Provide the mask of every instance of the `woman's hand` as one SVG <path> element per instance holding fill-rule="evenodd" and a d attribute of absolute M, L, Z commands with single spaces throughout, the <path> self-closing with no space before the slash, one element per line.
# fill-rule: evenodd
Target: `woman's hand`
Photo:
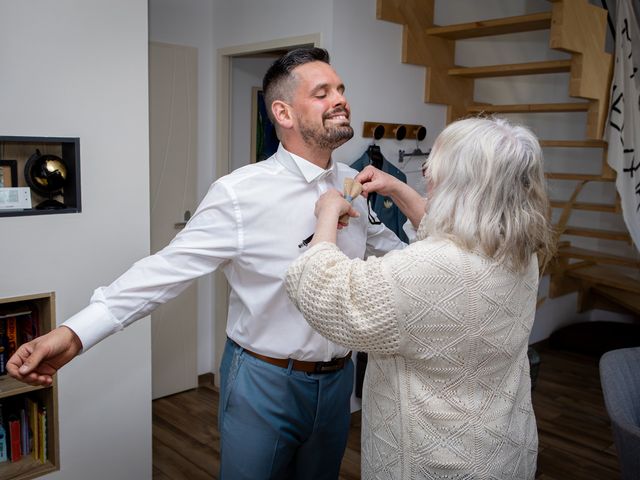
<path fill-rule="evenodd" d="M 359 182 L 363 185 L 363 190 L 362 194 L 366 197 L 370 192 L 376 192 L 383 196 L 390 197 L 402 212 L 411 222 L 413 226 L 417 229 L 426 210 L 426 199 L 421 197 L 415 190 L 400 180 L 372 166 L 368 166 L 356 176 L 355 180 Z"/>
<path fill-rule="evenodd" d="M 363 185 L 363 190 L 362 194 L 366 197 L 370 192 L 377 192 L 384 196 L 391 197 L 395 194 L 401 181 L 394 177 L 374 167 L 369 165 L 362 170 L 355 178 L 355 180 Z"/>
<path fill-rule="evenodd" d="M 329 242 L 336 243 L 337 235 L 336 231 L 347 226 L 347 223 L 341 223 L 339 219 L 343 215 L 348 215 L 348 217 L 358 217 L 359 213 L 353 208 L 349 202 L 345 200 L 340 192 L 334 189 L 326 192 L 317 200 L 315 208 L 315 213 L 317 220 L 315 232 L 310 247 L 321 242 Z"/>
<path fill-rule="evenodd" d="M 340 229 L 349 223 L 340 223 L 339 219 L 341 216 L 346 214 L 350 217 L 357 217 L 360 215 L 343 196 L 338 190 L 332 189 L 320 196 L 316 203 L 314 215 L 320 220 L 334 221 Z"/>

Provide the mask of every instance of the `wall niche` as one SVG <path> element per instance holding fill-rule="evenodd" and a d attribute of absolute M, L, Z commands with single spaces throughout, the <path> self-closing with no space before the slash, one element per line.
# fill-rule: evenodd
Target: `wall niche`
<path fill-rule="evenodd" d="M 80 139 L 75 137 L 40 137 L 18 136 L 0 136 L 0 217 L 73 213 L 81 213 L 80 176 Z"/>

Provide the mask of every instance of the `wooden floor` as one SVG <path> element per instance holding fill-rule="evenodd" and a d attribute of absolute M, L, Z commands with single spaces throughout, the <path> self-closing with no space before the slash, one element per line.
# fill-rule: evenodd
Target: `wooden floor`
<path fill-rule="evenodd" d="M 612 435 L 601 392 L 596 358 L 538 347 L 541 359 L 538 381 L 532 396 L 539 430 L 538 480 L 604 480 L 620 478 Z M 215 479 L 219 464 L 219 437 L 216 417 L 218 394 L 206 377 L 197 389 L 153 401 L 153 478 L 157 480 L 202 479 Z M 355 414 L 340 475 L 341 480 L 360 480 L 360 445 L 359 416 Z"/>

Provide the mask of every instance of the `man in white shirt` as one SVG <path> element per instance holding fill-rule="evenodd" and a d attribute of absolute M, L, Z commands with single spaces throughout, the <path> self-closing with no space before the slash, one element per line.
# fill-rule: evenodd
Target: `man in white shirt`
<path fill-rule="evenodd" d="M 192 280 L 222 267 L 231 287 L 227 329 L 228 338 L 220 369 L 221 383 L 218 426 L 221 434 L 221 478 L 230 480 L 249 479 L 337 479 L 348 434 L 353 373 L 349 350 L 329 341 L 312 330 L 285 294 L 284 279 L 288 267 L 305 249 L 316 222 L 313 212 L 317 198 L 330 188 L 342 189 L 344 178 L 354 177 L 357 172 L 331 160 L 331 152 L 353 136 L 343 82 L 329 64 L 329 56 L 323 48 L 296 49 L 275 62 L 266 73 L 263 83 L 265 101 L 281 142 L 277 153 L 265 161 L 241 168 L 215 182 L 186 226 L 165 249 L 139 261 L 113 283 L 95 290 L 90 305 L 44 336 L 21 346 L 8 363 L 9 374 L 29 384 L 49 385 L 53 374 L 76 355 L 149 313 L 184 290 Z M 338 234 L 337 245 L 352 258 L 373 254 L 380 255 L 405 245 L 383 225 L 369 224 L 365 199 L 355 198 L 353 205 L 360 215 Z"/>

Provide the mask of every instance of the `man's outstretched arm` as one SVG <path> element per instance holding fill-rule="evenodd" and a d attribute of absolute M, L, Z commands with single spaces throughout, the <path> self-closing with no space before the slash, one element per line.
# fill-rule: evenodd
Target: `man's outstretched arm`
<path fill-rule="evenodd" d="M 7 363 L 7 370 L 9 375 L 28 384 L 47 386 L 52 383 L 54 374 L 62 367 L 79 354 L 83 347 L 79 338 L 69 327 L 61 326 L 48 333 L 20 346 Z"/>

